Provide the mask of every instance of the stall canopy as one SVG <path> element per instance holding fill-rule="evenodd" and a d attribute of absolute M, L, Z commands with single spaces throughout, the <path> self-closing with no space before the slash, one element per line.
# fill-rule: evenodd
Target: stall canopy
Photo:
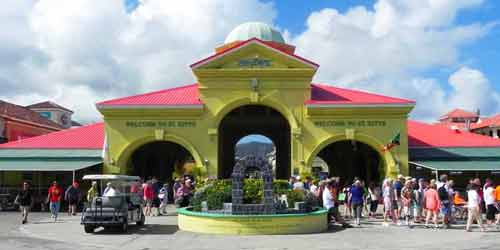
<path fill-rule="evenodd" d="M 500 171 L 500 140 L 486 136 L 476 134 L 447 128 L 439 125 L 434 125 L 413 121 L 408 121 L 408 132 L 409 148 L 410 164 L 414 166 L 421 167 L 436 171 L 470 171 L 474 172 L 489 171 Z"/>
<path fill-rule="evenodd" d="M 102 151 L 104 139 L 104 123 L 97 123 L 95 124 L 65 130 L 12 142 L 0 144 L 0 171 L 75 171 L 100 164 L 102 163 Z"/>

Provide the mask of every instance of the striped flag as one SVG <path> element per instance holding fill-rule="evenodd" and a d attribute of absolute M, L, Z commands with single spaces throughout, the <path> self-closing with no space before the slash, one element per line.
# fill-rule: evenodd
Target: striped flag
<path fill-rule="evenodd" d="M 398 132 L 393 138 L 390 143 L 387 144 L 383 147 L 382 152 L 390 151 L 392 148 L 398 145 L 400 145 L 400 132 Z"/>

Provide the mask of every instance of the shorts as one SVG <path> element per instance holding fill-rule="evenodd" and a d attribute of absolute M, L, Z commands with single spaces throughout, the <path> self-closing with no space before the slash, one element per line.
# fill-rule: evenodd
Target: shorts
<path fill-rule="evenodd" d="M 397 199 L 396 203 L 397 201 L 397 205 L 395 209 L 402 208 L 403 206 L 402 200 L 401 199 Z"/>
<path fill-rule="evenodd" d="M 145 201 L 145 205 L 148 206 L 152 206 L 152 203 L 153 201 L 149 199 L 146 199 Z"/>
<path fill-rule="evenodd" d="M 493 204 L 489 204 L 491 205 L 487 205 L 486 212 L 486 216 L 487 220 L 495 220 L 495 214 L 498 212 L 496 206 Z"/>
<path fill-rule="evenodd" d="M 443 203 L 441 208 L 440 211 L 442 215 L 447 216 L 451 215 L 451 204 L 449 203 Z"/>
<path fill-rule="evenodd" d="M 76 199 L 71 199 L 71 197 L 68 201 L 69 205 L 77 205 L 78 204 L 78 200 Z"/>
<path fill-rule="evenodd" d="M 393 200 L 392 203 L 392 209 L 395 210 L 399 208 L 400 206 L 401 208 L 400 203 L 400 202 L 396 200 Z"/>
<path fill-rule="evenodd" d="M 389 213 L 392 212 L 393 208 L 392 210 L 392 201 L 388 198 L 384 198 L 384 207 L 385 213 Z"/>

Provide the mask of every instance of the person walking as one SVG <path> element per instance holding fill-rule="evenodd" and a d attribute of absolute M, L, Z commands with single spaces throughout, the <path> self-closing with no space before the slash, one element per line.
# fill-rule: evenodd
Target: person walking
<path fill-rule="evenodd" d="M 15 203 L 19 205 L 20 207 L 22 218 L 21 224 L 26 224 L 28 220 L 28 214 L 30 210 L 34 203 L 34 197 L 31 189 L 28 182 L 23 182 L 22 188 L 21 189 L 17 195 L 15 201 Z"/>
<path fill-rule="evenodd" d="M 440 176 L 439 181 L 437 184 L 437 191 L 441 206 L 440 210 L 442 215 L 443 215 L 443 227 L 445 228 L 449 228 L 450 224 L 452 197 L 453 192 L 448 183 L 448 175 L 444 174 Z"/>
<path fill-rule="evenodd" d="M 168 198 L 169 188 L 168 184 L 164 184 L 162 188 L 159 191 L 158 198 L 160 199 L 159 214 L 160 215 L 167 215 L 167 210 Z"/>
<path fill-rule="evenodd" d="M 347 218 L 352 218 L 352 214 L 351 197 L 351 186 L 347 185 L 348 186 L 345 186 L 343 190 L 344 196 L 344 217 Z"/>
<path fill-rule="evenodd" d="M 410 228 L 414 227 L 413 226 L 413 222 L 415 221 L 410 221 L 415 219 L 415 215 L 414 213 L 416 206 L 416 199 L 415 194 L 413 189 L 413 185 L 411 180 L 407 180 L 405 183 L 403 189 L 402 187 L 401 195 L 403 207 L 403 215 L 405 220 L 405 224 Z"/>
<path fill-rule="evenodd" d="M 487 225 L 492 226 L 495 222 L 495 217 L 497 213 L 496 203 L 495 198 L 495 190 L 493 186 L 492 182 L 488 182 L 484 187 L 485 187 L 484 192 L 484 198 L 486 209 L 486 215 Z"/>
<path fill-rule="evenodd" d="M 48 189 L 48 193 L 47 200 L 48 200 L 51 213 L 51 217 L 56 221 L 57 221 L 58 214 L 60 209 L 60 205 L 62 198 L 63 193 L 62 189 L 58 185 L 57 181 L 53 181 L 52 186 Z"/>
<path fill-rule="evenodd" d="M 395 193 L 393 189 L 393 185 L 391 180 L 389 179 L 385 179 L 383 183 L 382 191 L 384 206 L 384 220 L 382 225 L 385 226 L 389 226 L 387 220 L 389 216 L 396 225 L 397 223 L 397 218 L 395 215 L 395 209 L 393 208 L 393 204 L 395 199 L 394 197 Z"/>
<path fill-rule="evenodd" d="M 425 192 L 424 197 L 424 202 L 427 213 L 425 223 L 425 227 L 429 227 L 428 223 L 431 217 L 433 218 L 434 228 L 438 229 L 438 214 L 440 206 L 441 206 L 437 191 L 436 190 L 436 184 L 432 183 L 431 183 L 428 190 Z"/>
<path fill-rule="evenodd" d="M 64 199 L 68 202 L 69 206 L 68 211 L 68 215 L 70 215 L 75 216 L 77 211 L 77 207 L 80 202 L 82 198 L 82 196 L 81 192 L 79 188 L 79 185 L 76 181 L 72 183 L 72 185 L 67 188 L 65 192 L 65 197 Z"/>
<path fill-rule="evenodd" d="M 481 200 L 478 191 L 480 189 L 480 185 L 476 183 L 472 183 L 468 192 L 467 191 L 468 197 L 468 203 L 467 205 L 468 209 L 468 213 L 466 229 L 467 232 L 471 232 L 471 226 L 475 219 L 476 220 L 479 226 L 481 231 L 484 231 L 485 229 L 482 223 L 481 210 L 480 204 Z"/>
<path fill-rule="evenodd" d="M 349 224 L 347 224 L 339 213 L 337 204 L 334 197 L 335 197 L 334 193 L 336 192 L 335 188 L 335 184 L 333 181 L 330 181 L 326 182 L 325 187 L 321 195 L 323 207 L 328 211 L 327 220 L 328 225 L 333 221 L 334 221 L 340 224 L 344 227 L 349 227 Z"/>
<path fill-rule="evenodd" d="M 360 180 L 356 180 L 352 186 L 351 189 L 351 205 L 353 209 L 355 216 L 355 224 L 360 227 L 360 221 L 362 213 L 364 200 L 364 190 Z"/>
<path fill-rule="evenodd" d="M 416 187 L 414 191 L 417 203 L 416 206 L 416 212 L 415 214 L 416 218 L 416 222 L 420 223 L 423 222 L 424 212 L 424 201 L 423 201 L 426 185 L 426 181 L 422 178 L 420 178 Z"/>
<path fill-rule="evenodd" d="M 381 191 L 379 187 L 374 184 L 376 183 L 372 182 L 371 182 L 368 189 L 369 195 L 370 206 L 369 215 L 370 218 L 375 218 L 376 210 L 377 212 L 378 204 L 380 199 Z"/>
<path fill-rule="evenodd" d="M 154 192 L 153 190 L 151 181 L 147 181 L 145 186 L 144 187 L 143 192 L 143 196 L 145 203 L 145 209 L 144 214 L 147 216 L 151 216 L 152 214 L 152 204 L 154 197 Z"/>

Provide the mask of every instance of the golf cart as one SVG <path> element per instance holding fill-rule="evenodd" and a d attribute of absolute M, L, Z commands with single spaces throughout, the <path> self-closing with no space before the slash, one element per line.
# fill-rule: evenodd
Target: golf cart
<path fill-rule="evenodd" d="M 143 213 L 142 196 L 137 193 L 131 191 L 131 187 L 138 184 L 140 178 L 136 176 L 114 175 L 85 175 L 83 179 L 97 182 L 101 189 L 100 194 L 87 204 L 82 212 L 81 223 L 84 227 L 85 233 L 93 233 L 95 229 L 102 226 L 106 229 L 111 228 L 118 228 L 123 232 L 127 232 L 129 223 L 135 223 L 138 225 L 144 225 L 145 221 L 145 217 Z M 115 190 L 111 192 L 104 190 L 105 186 L 111 187 Z"/>

